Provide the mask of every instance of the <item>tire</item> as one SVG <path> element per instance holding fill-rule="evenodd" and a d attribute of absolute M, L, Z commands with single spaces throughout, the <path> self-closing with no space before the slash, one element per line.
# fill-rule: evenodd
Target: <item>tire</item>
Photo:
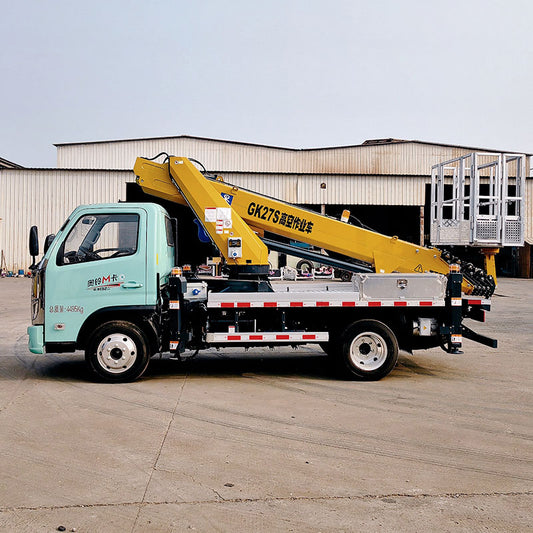
<path fill-rule="evenodd" d="M 344 282 L 351 281 L 352 277 L 353 277 L 353 273 L 345 270 L 338 269 L 336 270 L 335 271 L 335 277 L 340 279 L 340 280 Z"/>
<path fill-rule="evenodd" d="M 147 368 L 150 357 L 149 345 L 145 333 L 133 323 L 125 321 L 109 321 L 98 327 L 93 333 L 90 338 L 85 351 L 85 360 L 90 370 L 99 380 L 116 383 L 133 381 L 139 378 Z"/>
<path fill-rule="evenodd" d="M 399 351 L 398 342 L 394 333 L 388 326 L 378 320 L 361 320 L 350 325 L 343 333 L 340 340 L 340 348 L 336 356 L 337 367 L 343 378 L 369 381 L 378 380 L 389 374 L 397 363 Z"/>
<path fill-rule="evenodd" d="M 353 274 L 350 272 L 346 271 L 342 271 L 341 275 L 340 276 L 341 281 L 346 282 L 351 281 Z"/>
<path fill-rule="evenodd" d="M 313 270 L 313 266 L 311 262 L 307 260 L 299 260 L 295 268 L 303 273 L 311 273 Z"/>

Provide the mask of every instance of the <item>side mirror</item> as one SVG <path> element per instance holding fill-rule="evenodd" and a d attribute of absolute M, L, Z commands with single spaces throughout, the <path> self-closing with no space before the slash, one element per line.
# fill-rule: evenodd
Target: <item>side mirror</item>
<path fill-rule="evenodd" d="M 33 226 L 30 228 L 29 241 L 29 251 L 31 256 L 34 257 L 39 256 L 38 230 L 37 226 Z"/>
<path fill-rule="evenodd" d="M 30 267 L 30 269 L 35 267 L 35 260 L 39 253 L 38 230 L 37 226 L 33 226 L 30 228 L 29 241 L 29 251 L 32 258 L 32 264 Z"/>
<path fill-rule="evenodd" d="M 43 250 L 43 252 L 45 255 L 47 251 L 50 247 L 55 237 L 55 234 L 49 234 L 45 239 Z"/>

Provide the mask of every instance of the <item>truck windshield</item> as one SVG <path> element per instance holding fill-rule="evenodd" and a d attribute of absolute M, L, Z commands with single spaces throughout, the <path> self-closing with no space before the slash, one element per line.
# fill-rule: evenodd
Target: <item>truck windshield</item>
<path fill-rule="evenodd" d="M 93 215 L 85 215 L 79 219 L 69 233 L 58 255 L 57 263 L 61 265 L 107 259 L 134 254 L 137 249 L 139 218 L 137 214 L 97 214 Z"/>

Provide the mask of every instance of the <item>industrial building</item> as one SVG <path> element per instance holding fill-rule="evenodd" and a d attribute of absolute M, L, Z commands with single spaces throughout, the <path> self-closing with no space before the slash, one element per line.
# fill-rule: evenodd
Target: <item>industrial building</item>
<path fill-rule="evenodd" d="M 26 270 L 30 263 L 27 248 L 27 236 L 30 225 L 38 225 L 42 242 L 45 235 L 56 231 L 75 206 L 86 203 L 150 200 L 136 184 L 132 169 L 137 156 L 153 157 L 161 152 L 189 157 L 199 161 L 211 172 L 222 176 L 227 182 L 338 217 L 344 208 L 350 209 L 355 222 L 384 233 L 417 243 L 429 243 L 429 196 L 432 165 L 474 152 L 503 152 L 474 147 L 458 146 L 411 140 L 387 139 L 368 140 L 359 145 L 312 149 L 294 149 L 187 136 L 76 143 L 57 144 L 57 169 L 26 169 L 0 158 L 0 248 L 4 254 L 6 267 L 11 271 Z M 533 179 L 531 175 L 531 154 L 526 154 L 525 221 L 525 247 L 504 250 L 497 259 L 500 273 L 532 277 L 531 246 L 533 242 Z"/>

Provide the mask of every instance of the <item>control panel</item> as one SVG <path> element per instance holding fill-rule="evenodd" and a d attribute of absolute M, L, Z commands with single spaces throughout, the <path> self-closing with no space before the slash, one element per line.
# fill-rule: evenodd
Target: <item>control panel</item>
<path fill-rule="evenodd" d="M 242 257 L 242 237 L 230 237 L 228 240 L 228 257 L 234 259 Z"/>

